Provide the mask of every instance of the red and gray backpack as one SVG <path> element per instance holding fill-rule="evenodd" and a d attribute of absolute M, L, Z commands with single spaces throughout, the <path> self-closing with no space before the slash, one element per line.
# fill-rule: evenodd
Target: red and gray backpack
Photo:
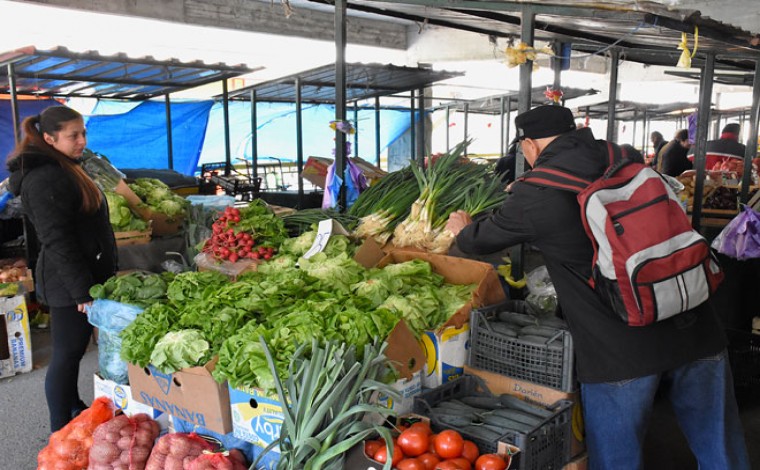
<path fill-rule="evenodd" d="M 525 174 L 522 179 L 526 183 L 557 188 L 577 193 L 583 225 L 594 247 L 592 278 L 588 282 L 618 316 L 630 326 L 643 326 L 672 317 L 693 308 L 706 301 L 719 285 L 723 277 L 720 267 L 707 241 L 693 229 L 678 198 L 668 183 L 659 173 L 645 165 L 627 160 L 624 149 L 608 142 L 608 165 L 604 175 L 592 182 L 553 168 L 537 168 Z"/>

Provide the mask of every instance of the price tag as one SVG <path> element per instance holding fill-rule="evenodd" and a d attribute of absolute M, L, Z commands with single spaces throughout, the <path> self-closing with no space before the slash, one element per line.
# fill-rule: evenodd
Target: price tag
<path fill-rule="evenodd" d="M 327 219 L 319 222 L 316 237 L 313 244 L 307 252 L 303 256 L 303 258 L 308 259 L 314 255 L 324 250 L 328 243 L 333 233 L 347 236 L 348 232 L 343 228 L 341 224 L 333 219 Z"/>

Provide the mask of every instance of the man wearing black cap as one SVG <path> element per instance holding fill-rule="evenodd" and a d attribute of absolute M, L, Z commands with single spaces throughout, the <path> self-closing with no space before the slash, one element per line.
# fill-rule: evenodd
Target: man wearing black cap
<path fill-rule="evenodd" d="M 642 448 L 656 391 L 661 387 L 670 399 L 675 413 L 701 468 L 750 469 L 725 350 L 726 340 L 721 326 L 709 302 L 674 317 L 643 327 L 632 327 L 616 318 L 587 281 L 592 278 L 593 247 L 584 229 L 575 192 L 559 189 L 576 181 L 590 182 L 600 177 L 608 165 L 607 142 L 595 139 L 589 128 L 576 130 L 572 114 L 566 107 L 541 106 L 516 117 L 515 122 L 525 160 L 531 168 L 541 168 L 541 177 L 518 178 L 501 208 L 488 218 L 474 222 L 463 212 L 453 213 L 446 227 L 457 235 L 457 247 L 465 253 L 486 254 L 523 242 L 539 247 L 555 287 L 563 313 L 573 336 L 577 374 L 581 387 L 590 469 L 642 469 Z"/>

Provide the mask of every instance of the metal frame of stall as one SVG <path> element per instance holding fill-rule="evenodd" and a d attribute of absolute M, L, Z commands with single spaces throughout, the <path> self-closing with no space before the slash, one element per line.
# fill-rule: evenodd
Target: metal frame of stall
<path fill-rule="evenodd" d="M 698 11 L 670 9 L 663 5 L 634 2 L 595 6 L 588 3 L 543 4 L 539 2 L 462 0 L 309 0 L 315 3 L 335 5 L 336 75 L 345 77 L 346 18 L 348 8 L 360 12 L 414 21 L 421 25 L 440 26 L 479 33 L 495 38 L 517 39 L 532 48 L 536 39 L 560 43 L 571 43 L 572 51 L 589 54 L 608 54 L 610 59 L 610 79 L 607 138 L 613 141 L 615 134 L 615 104 L 617 100 L 617 80 L 619 60 L 627 60 L 652 65 L 674 66 L 682 53 L 675 48 L 681 42 L 681 33 L 693 34 L 699 28 L 699 51 L 692 58 L 692 65 L 702 69 L 699 99 L 700 106 L 695 153 L 697 180 L 692 222 L 695 229 L 700 229 L 701 209 L 705 173 L 704 164 L 713 80 L 716 66 L 741 70 L 754 70 L 750 141 L 756 144 L 760 114 L 760 46 L 750 33 L 700 15 Z M 520 85 L 518 112 L 527 112 L 531 107 L 532 72 L 533 60 L 528 60 L 520 66 Z M 345 90 L 339 82 L 336 91 L 336 119 L 345 120 Z M 517 278 L 522 275 L 522 251 L 519 247 L 512 253 L 513 273 Z M 751 159 L 745 158 L 742 198 L 746 197 Z M 524 171 L 524 159 L 516 158 L 516 174 Z M 559 67 L 555 67 L 555 83 L 560 81 Z M 337 165 L 345 161 L 345 155 L 336 156 Z"/>
<path fill-rule="evenodd" d="M 164 95 L 167 126 L 167 162 L 169 169 L 173 169 L 173 155 L 170 94 L 218 81 L 222 82 L 225 103 L 226 155 L 229 162 L 229 124 L 226 111 L 227 79 L 261 70 L 241 65 L 230 66 L 221 63 L 207 64 L 200 61 L 184 62 L 175 59 L 156 60 L 151 57 L 133 58 L 122 53 L 113 55 L 102 55 L 94 51 L 73 52 L 63 47 L 46 50 L 38 50 L 33 45 L 0 54 L 0 92 L 6 89 L 10 96 L 16 142 L 20 139 L 18 104 L 18 94 L 40 97 L 76 97 L 136 101 L 144 101 Z"/>
<path fill-rule="evenodd" d="M 358 150 L 358 102 L 374 99 L 376 144 L 376 161 L 379 165 L 381 149 L 379 145 L 381 97 L 392 96 L 398 98 L 400 94 L 409 93 L 412 136 L 410 154 L 419 161 L 424 157 L 424 89 L 437 82 L 462 75 L 458 72 L 436 71 L 428 69 L 379 64 L 344 63 L 343 77 L 339 80 L 335 65 L 326 65 L 236 90 L 229 94 L 229 99 L 252 102 L 251 109 L 252 168 L 254 177 L 258 176 L 257 124 L 256 102 L 273 102 L 296 103 L 296 162 L 298 177 L 298 207 L 303 207 L 304 195 L 302 172 L 304 163 L 302 129 L 302 104 L 332 104 L 336 105 L 336 121 L 346 121 L 347 103 L 353 103 L 354 115 L 354 152 Z M 336 161 L 345 158 L 345 144 L 346 134 L 336 130 Z M 339 106 L 336 98 L 341 82 L 343 87 L 343 105 Z M 346 166 L 343 159 L 340 164 L 336 163 L 336 173 Z M 337 118 L 338 114 L 343 114 L 342 120 Z"/>

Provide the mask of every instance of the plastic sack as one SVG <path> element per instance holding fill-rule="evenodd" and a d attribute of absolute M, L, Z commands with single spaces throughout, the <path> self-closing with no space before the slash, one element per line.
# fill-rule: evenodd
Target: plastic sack
<path fill-rule="evenodd" d="M 137 470 L 143 470 L 150 455 L 155 439 L 160 435 L 160 426 L 146 414 L 141 413 L 131 417 L 121 414 L 97 427 L 93 435 L 93 443 L 89 453 L 89 463 L 88 470 L 110 470 L 114 469 Z"/>
<path fill-rule="evenodd" d="M 97 153 L 91 152 L 87 148 L 82 157 L 82 167 L 86 173 L 90 176 L 101 189 L 105 191 L 114 191 L 116 187 L 125 176 L 124 174 L 111 165 L 107 158 Z"/>
<path fill-rule="evenodd" d="M 754 258 L 760 258 L 760 214 L 749 206 L 745 206 L 743 211 L 728 223 L 720 233 L 714 240 L 711 246 L 720 253 L 735 259 L 742 260 Z"/>
<path fill-rule="evenodd" d="M 37 459 L 39 470 L 81 470 L 87 468 L 89 464 L 89 453 L 93 443 L 93 435 L 97 427 L 113 418 L 114 414 L 114 407 L 111 397 L 99 397 L 92 403 L 91 407 L 84 411 L 61 429 L 50 436 L 49 444 L 39 452 Z"/>
<path fill-rule="evenodd" d="M 368 188 L 368 183 L 361 169 L 348 158 L 346 160 L 347 166 L 344 171 L 344 177 L 346 177 L 346 208 L 351 207 L 358 197 L 360 193 Z M 340 188 L 343 182 L 343 178 L 335 174 L 335 163 L 328 166 L 322 205 L 322 209 L 328 209 L 335 208 L 338 204 L 338 196 L 340 192 Z"/>
<path fill-rule="evenodd" d="M 127 363 L 120 358 L 122 340 L 119 335 L 143 310 L 143 308 L 106 299 L 97 299 L 87 310 L 88 322 L 99 329 L 99 337 L 98 358 L 100 373 L 104 379 L 113 381 L 119 384 L 128 384 Z"/>
<path fill-rule="evenodd" d="M 172 433 L 167 434 L 160 438 L 153 448 L 145 468 L 145 470 L 187 470 L 191 462 L 199 456 L 205 451 L 212 452 L 214 447 L 211 444 L 195 433 Z"/>
<path fill-rule="evenodd" d="M 526 279 L 526 284 L 530 294 L 525 298 L 529 305 L 540 315 L 554 315 L 557 309 L 558 301 L 556 291 L 547 270 L 546 266 L 540 266 L 527 274 Z"/>

